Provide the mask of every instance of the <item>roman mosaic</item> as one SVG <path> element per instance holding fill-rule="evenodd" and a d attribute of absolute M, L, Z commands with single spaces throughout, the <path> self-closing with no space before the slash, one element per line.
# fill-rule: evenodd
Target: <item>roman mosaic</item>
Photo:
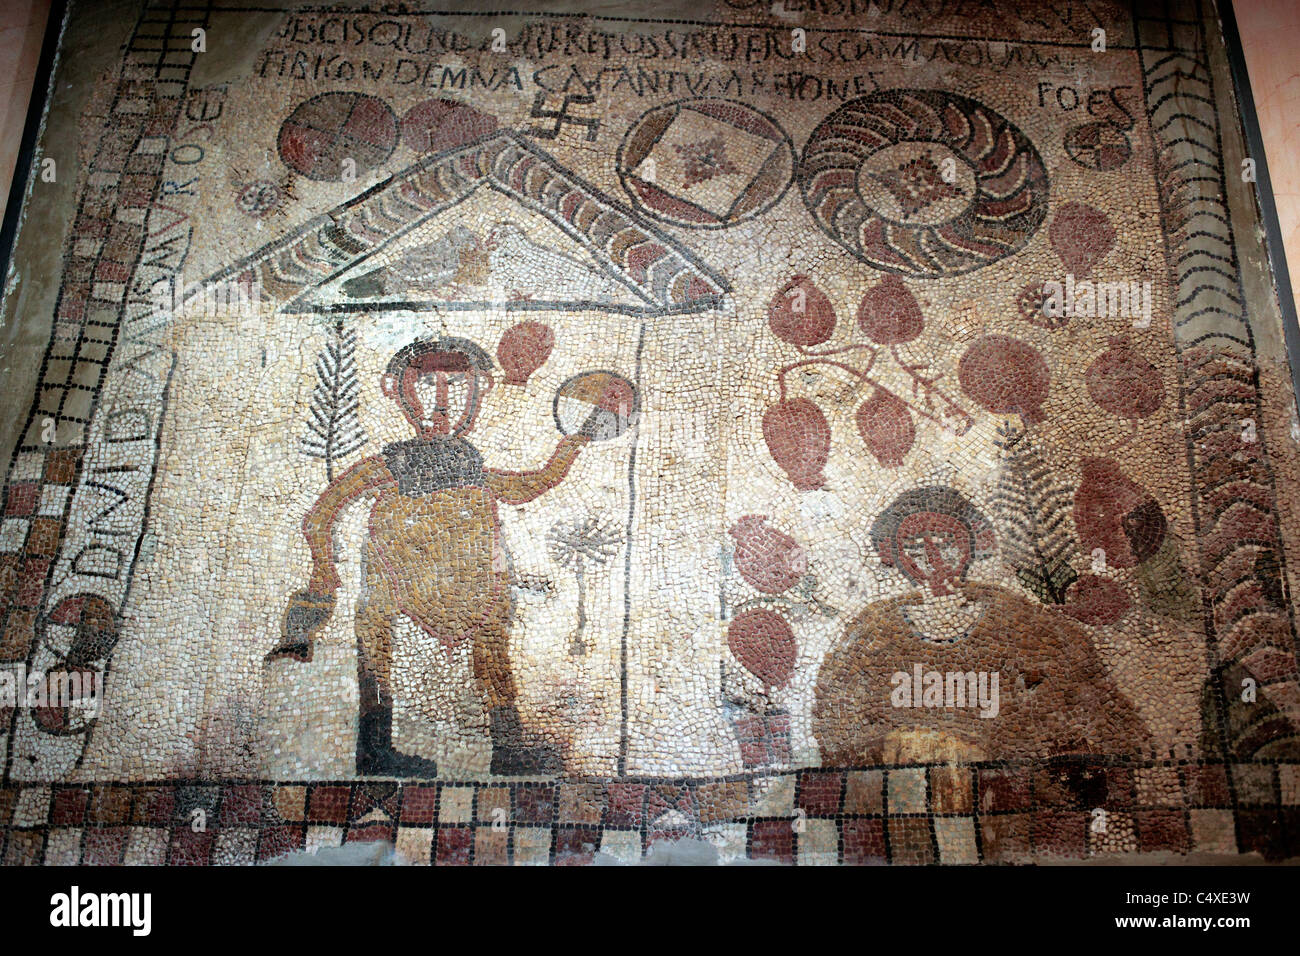
<path fill-rule="evenodd" d="M 0 716 L 4 861 L 249 863 L 359 840 L 389 841 L 407 862 L 558 863 L 640 859 L 662 841 L 696 841 L 719 861 L 993 863 L 1147 853 L 1295 855 L 1300 834 L 1300 683 L 1292 596 L 1300 426 L 1222 42 L 1210 4 L 809 0 L 450 13 L 151 1 L 115 21 L 73 4 L 8 280 L 4 320 L 40 343 L 8 347 L 8 466 L 0 540 L 0 661 L 13 693 Z"/>

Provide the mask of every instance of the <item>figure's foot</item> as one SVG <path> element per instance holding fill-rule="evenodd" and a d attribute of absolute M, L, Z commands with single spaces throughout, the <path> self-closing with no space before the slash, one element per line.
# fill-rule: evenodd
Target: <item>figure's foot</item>
<path fill-rule="evenodd" d="M 558 751 L 553 745 L 540 742 L 533 735 L 524 733 L 516 707 L 511 706 L 493 707 L 490 716 L 493 749 L 490 770 L 493 775 L 543 775 L 559 773 L 563 770 L 563 761 Z"/>
<path fill-rule="evenodd" d="M 313 645 L 309 643 L 286 643 L 278 646 L 266 655 L 265 661 L 270 662 L 283 659 L 290 659 L 302 662 L 308 662 L 312 661 Z"/>
<path fill-rule="evenodd" d="M 391 748 L 382 750 L 358 751 L 356 765 L 358 775 L 373 776 L 419 778 L 435 778 L 439 772 L 435 760 L 401 753 Z"/>
<path fill-rule="evenodd" d="M 380 707 L 360 715 L 356 760 L 356 767 L 358 775 L 396 777 L 429 778 L 437 776 L 437 763 L 431 759 L 401 753 L 392 747 L 392 713 L 390 708 Z"/>
<path fill-rule="evenodd" d="M 333 612 L 335 601 L 333 593 L 319 593 L 308 590 L 301 590 L 291 595 L 282 619 L 281 643 L 268 656 L 267 660 L 288 657 L 303 661 L 311 661 L 311 643 L 323 628 Z"/>
<path fill-rule="evenodd" d="M 508 776 L 545 775 L 558 773 L 564 768 L 560 756 L 552 746 L 539 744 L 535 745 L 500 745 L 494 744 L 490 768 L 491 774 Z"/>

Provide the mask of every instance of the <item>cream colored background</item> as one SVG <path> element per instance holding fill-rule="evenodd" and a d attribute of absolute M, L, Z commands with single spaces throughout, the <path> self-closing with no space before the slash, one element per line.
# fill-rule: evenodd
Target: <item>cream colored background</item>
<path fill-rule="evenodd" d="M 943 387 L 978 416 L 977 428 L 953 441 L 924 424 L 904 470 L 885 470 L 865 453 L 851 415 L 866 393 L 830 373 L 805 386 L 831 418 L 834 437 L 826 491 L 795 493 L 764 447 L 758 421 L 776 395 L 775 368 L 798 357 L 771 335 L 764 320 L 768 298 L 794 273 L 806 273 L 832 298 L 841 320 L 835 344 L 847 340 L 859 297 L 879 277 L 815 229 L 794 188 L 761 218 L 722 232 L 668 229 L 734 285 L 733 302 L 716 313 L 656 320 L 647 328 L 642 365 L 643 415 L 639 433 L 586 451 L 562 486 L 521 510 L 501 509 L 515 569 L 555 580 L 552 600 L 521 599 L 515 638 L 526 719 L 571 733 L 572 772 L 612 773 L 618 750 L 622 567 L 589 584 L 591 654 L 577 661 L 567 655 L 575 585 L 545 554 L 544 535 L 552 523 L 593 511 L 620 525 L 625 518 L 629 445 L 638 443 L 628 672 L 630 773 L 719 774 L 739 770 L 739 756 L 722 708 L 721 667 L 728 657 L 719 609 L 721 554 L 729 524 L 744 514 L 762 514 L 803 543 L 837 618 L 794 621 L 801 652 L 795 680 L 776 700 L 795 714 L 797 763 L 817 763 L 807 718 L 819 663 L 845 623 L 870 601 L 899 592 L 902 578 L 882 571 L 866 540 L 870 522 L 898 493 L 921 483 L 949 483 L 984 507 L 997 420 L 959 395 L 955 366 L 966 345 L 984 331 L 1008 331 L 1044 351 L 1053 372 L 1053 389 L 1035 438 L 1071 461 L 1103 450 L 1121 436 L 1116 421 L 1087 400 L 1080 374 L 1114 334 L 1127 333 L 1162 370 L 1167 402 L 1121 454 L 1125 471 L 1157 495 L 1185 549 L 1191 536 L 1156 197 L 1149 173 L 1150 141 L 1139 123 L 1131 165 L 1109 175 L 1085 172 L 1065 158 L 1059 139 L 1073 118 L 1035 105 L 1038 81 L 1079 82 L 1099 69 L 1067 56 L 1059 71 L 1023 71 L 917 65 L 881 64 L 882 86 L 960 88 L 1007 116 L 1035 142 L 1052 173 L 1051 202 L 1088 201 L 1108 211 L 1120 237 L 1098 276 L 1156 281 L 1157 318 L 1149 332 L 1133 332 L 1124 320 L 1074 324 L 1060 333 L 1030 328 L 1015 317 L 1015 298 L 1029 279 L 1063 274 L 1043 227 L 1022 252 L 969 276 L 909 284 L 922 301 L 928 328 L 906 351 L 943 373 Z M 109 683 L 109 711 L 95 732 L 82 775 L 117 779 L 217 773 L 326 778 L 349 773 L 354 745 L 355 679 L 351 626 L 363 508 L 353 509 L 339 535 L 344 583 L 338 610 L 312 665 L 265 665 L 287 594 L 304 583 L 309 569 L 298 522 L 324 485 L 324 466 L 298 452 L 322 330 L 298 317 L 268 313 L 243 320 L 216 318 L 177 322 L 171 337 L 179 354 L 151 516 L 152 557 L 140 566 Z M 633 373 L 638 326 L 633 318 L 582 314 L 552 316 L 557 348 L 525 392 L 498 387 L 489 395 L 475 439 L 490 467 L 540 466 L 555 444 L 549 400 L 561 380 L 590 367 Z M 1195 744 L 1205 649 L 1200 635 L 1132 615 L 1122 628 L 1093 630 L 1095 645 L 1151 727 L 1158 749 Z M 414 642 L 398 652 L 408 669 L 398 686 L 418 688 L 417 673 L 440 672 L 446 693 L 403 693 L 397 741 L 438 757 L 450 774 L 482 774 L 488 741 L 466 690 L 465 661 L 446 661 Z M 252 246 L 347 198 L 414 158 L 400 148 L 386 166 L 350 187 L 298 181 L 298 205 L 253 240 L 231 206 L 231 182 L 205 178 L 190 276 L 216 271 L 250 252 Z M 269 169 L 278 119 L 308 95 L 332 88 L 245 80 L 233 85 L 213 149 L 230 170 Z M 442 328 L 436 318 L 398 315 L 359 322 L 363 420 L 372 438 L 364 455 L 403 435 L 403 423 L 376 390 L 378 372 L 397 346 Z M 592 111 L 604 121 L 597 149 L 573 129 L 541 147 L 603 191 L 625 201 L 612 164 L 614 149 L 627 125 L 669 95 L 635 99 L 603 93 Z M 809 105 L 758 96 L 751 104 L 775 116 L 799 147 L 835 103 Z M 454 312 L 444 327 L 493 351 L 502 331 L 518 317 Z M 523 125 L 530 96 L 499 92 L 473 99 L 508 125 Z M 1133 55 L 1116 51 L 1108 66 L 1113 82 L 1141 86 Z M 971 575 L 1012 585 L 1008 570 L 990 561 Z M 390 99 L 399 114 L 426 94 L 399 89 Z"/>

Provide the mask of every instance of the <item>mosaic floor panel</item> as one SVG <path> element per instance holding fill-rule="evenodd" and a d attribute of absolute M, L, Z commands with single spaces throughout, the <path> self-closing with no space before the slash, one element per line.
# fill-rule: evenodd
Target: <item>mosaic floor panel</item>
<path fill-rule="evenodd" d="M 635 863 L 663 842 L 720 862 L 964 864 L 1300 856 L 1300 697 L 1293 571 L 1300 559 L 1300 419 L 1225 47 L 1210 2 L 1069 3 L 828 0 L 545 6 L 460 14 L 419 7 L 147 0 L 70 6 L 3 299 L 6 476 L 0 530 L 0 847 L 4 863 L 255 863 L 358 841 L 386 842 L 407 863 Z"/>

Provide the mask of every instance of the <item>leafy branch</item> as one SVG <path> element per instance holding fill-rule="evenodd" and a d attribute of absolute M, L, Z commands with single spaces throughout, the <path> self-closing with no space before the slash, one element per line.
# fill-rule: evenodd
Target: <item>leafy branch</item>
<path fill-rule="evenodd" d="M 332 338 L 317 356 L 315 367 L 317 383 L 312 392 L 309 405 L 308 434 L 302 438 L 301 447 L 304 453 L 325 461 L 328 481 L 333 483 L 335 463 L 362 447 L 368 439 L 359 419 L 359 388 L 355 357 L 357 334 L 340 320 L 334 324 Z"/>

